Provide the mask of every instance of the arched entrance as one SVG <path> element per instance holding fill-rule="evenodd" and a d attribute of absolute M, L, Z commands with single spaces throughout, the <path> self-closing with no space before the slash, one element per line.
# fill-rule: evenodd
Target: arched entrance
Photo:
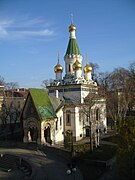
<path fill-rule="evenodd" d="M 44 130 L 44 137 L 46 142 L 50 144 L 52 144 L 51 136 L 50 131 L 51 127 L 50 124 L 47 124 Z"/>
<path fill-rule="evenodd" d="M 38 136 L 38 132 L 37 127 L 29 127 L 29 135 L 32 142 L 37 142 Z"/>
<path fill-rule="evenodd" d="M 86 129 L 86 137 L 90 137 L 90 127 L 86 127 L 85 131 Z"/>
<path fill-rule="evenodd" d="M 28 135 L 28 142 L 37 142 L 38 140 L 38 133 L 39 135 L 38 131 L 38 127 L 36 126 L 38 126 L 36 121 L 34 120 L 30 120 L 27 122 L 27 126 L 28 132 L 27 131 Z"/>

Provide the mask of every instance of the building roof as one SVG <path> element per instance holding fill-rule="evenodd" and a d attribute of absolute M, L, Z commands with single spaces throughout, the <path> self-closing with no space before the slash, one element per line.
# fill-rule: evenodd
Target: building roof
<path fill-rule="evenodd" d="M 22 98 L 26 98 L 28 94 L 28 90 L 23 88 L 21 89 L 12 89 L 14 90 L 10 89 L 5 91 L 5 96 L 8 97 L 14 97 L 14 98 L 18 97 Z"/>
<path fill-rule="evenodd" d="M 29 91 L 30 93 L 36 108 L 39 115 L 41 119 L 42 120 L 49 119 L 53 119 L 57 117 L 53 106 L 48 95 L 48 91 L 42 89 L 38 89 L 33 88 L 29 89 Z"/>
<path fill-rule="evenodd" d="M 72 54 L 76 55 L 80 55 L 80 52 L 76 39 L 70 39 L 68 45 L 66 53 L 66 55 L 74 55 Z"/>
<path fill-rule="evenodd" d="M 49 96 L 51 102 L 56 113 L 59 109 L 63 104 L 62 105 L 63 98 L 61 97 L 56 98 L 55 96 Z"/>

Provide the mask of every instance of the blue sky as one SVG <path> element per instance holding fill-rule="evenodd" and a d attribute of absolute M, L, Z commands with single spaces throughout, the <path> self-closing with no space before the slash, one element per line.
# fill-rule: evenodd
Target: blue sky
<path fill-rule="evenodd" d="M 6 82 L 18 82 L 20 86 L 25 88 L 34 87 L 40 88 L 41 83 L 45 79 L 54 78 L 55 76 L 53 69 L 57 62 L 58 56 L 58 50 L 60 50 L 60 61 L 64 68 L 64 58 L 69 38 L 68 26 L 70 25 L 70 14 L 74 13 L 74 24 L 77 28 L 76 35 L 80 51 L 84 58 L 83 61 L 83 65 L 85 65 L 85 55 L 87 52 L 89 61 L 90 62 L 98 63 L 100 72 L 111 71 L 117 67 L 123 67 L 127 68 L 131 62 L 135 61 L 135 0 L 56 0 L 0 0 L 0 70 L 0 75 L 4 78 Z"/>

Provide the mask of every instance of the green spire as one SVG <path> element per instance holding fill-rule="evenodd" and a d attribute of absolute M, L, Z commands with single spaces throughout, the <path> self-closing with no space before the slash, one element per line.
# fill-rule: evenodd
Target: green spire
<path fill-rule="evenodd" d="M 77 43 L 75 34 L 76 30 L 76 28 L 73 23 L 73 16 L 71 13 L 71 24 L 68 29 L 69 29 L 70 35 L 70 37 L 67 49 L 65 56 L 68 55 L 74 55 L 72 54 L 76 55 L 80 55 L 80 51 Z"/>
<path fill-rule="evenodd" d="M 76 39 L 70 39 L 68 45 L 66 53 L 66 55 L 74 55 L 72 54 L 76 55 L 79 55 L 80 53 L 80 52 Z"/>

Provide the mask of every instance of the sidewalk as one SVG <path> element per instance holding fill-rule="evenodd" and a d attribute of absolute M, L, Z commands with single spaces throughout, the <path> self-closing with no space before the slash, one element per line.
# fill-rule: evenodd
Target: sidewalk
<path fill-rule="evenodd" d="M 32 165 L 32 169 L 33 173 L 31 178 L 28 179 L 31 180 L 62 180 L 83 180 L 83 178 L 78 168 L 76 168 L 76 171 L 72 171 L 72 173 L 68 175 L 67 172 L 69 169 L 67 165 L 68 162 L 59 161 L 61 160 L 52 154 L 54 153 L 43 153 L 42 151 L 38 150 L 33 150 L 14 148 L 15 149 L 0 148 L 0 153 L 11 153 L 22 157 Z M 21 174 L 15 175 L 17 175 L 16 179 L 22 179 Z M 8 180 L 11 174 L 9 174 L 9 177 L 5 178 L 5 180 L 7 179 Z M 2 179 L 1 176 L 2 175 L 0 172 L 0 179 Z"/>

